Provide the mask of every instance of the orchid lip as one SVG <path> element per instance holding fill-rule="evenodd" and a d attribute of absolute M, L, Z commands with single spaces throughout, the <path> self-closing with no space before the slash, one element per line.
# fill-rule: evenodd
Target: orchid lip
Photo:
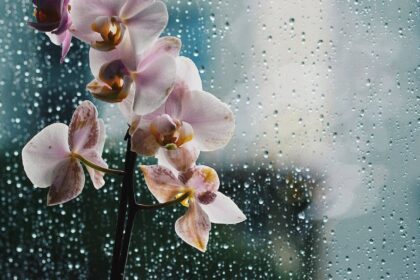
<path fill-rule="evenodd" d="M 125 30 L 125 26 L 117 17 L 113 16 L 101 16 L 96 18 L 96 20 L 91 24 L 91 29 L 95 32 L 99 33 L 102 38 L 102 41 L 96 41 L 91 43 L 92 47 L 98 50 L 103 51 L 109 51 L 115 49 L 121 42 L 124 36 Z"/>
<path fill-rule="evenodd" d="M 97 98 L 101 100 L 109 103 L 113 103 L 120 102 L 125 99 L 128 95 L 133 82 L 130 72 L 121 60 L 115 60 L 103 65 L 99 72 L 99 80 L 95 80 L 88 84 L 87 89 Z"/>

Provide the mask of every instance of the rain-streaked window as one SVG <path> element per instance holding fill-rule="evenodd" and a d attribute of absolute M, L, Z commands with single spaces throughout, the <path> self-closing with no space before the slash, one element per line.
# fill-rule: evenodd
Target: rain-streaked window
<path fill-rule="evenodd" d="M 236 125 L 232 139 L 226 146 L 211 152 L 202 151 L 197 162 L 216 169 L 220 180 L 220 191 L 233 200 L 247 217 L 245 221 L 232 225 L 212 223 L 207 251 L 203 253 L 184 242 L 173 229 L 176 221 L 188 209 L 180 204 L 151 212 L 140 211 L 135 218 L 125 273 L 127 279 L 418 279 L 420 222 L 419 189 L 420 124 L 419 69 L 419 5 L 417 1 L 308 1 L 300 0 L 244 1 L 165 0 L 170 19 L 161 36 L 175 36 L 183 42 L 180 55 L 190 58 L 198 68 L 204 90 L 217 96 L 234 113 Z M 117 103 L 110 104 L 95 98 L 85 87 L 94 79 L 89 62 L 89 45 L 73 38 L 68 56 L 60 64 L 61 48 L 53 44 L 46 35 L 29 27 L 27 23 L 35 20 L 33 0 L 3 0 L 0 4 L 0 237 L 0 271 L 5 279 L 108 279 L 110 275 L 122 179 L 117 176 L 106 176 L 104 186 L 96 191 L 86 172 L 86 182 L 82 193 L 70 202 L 47 207 L 47 188 L 35 188 L 26 175 L 22 162 L 22 149 L 30 139 L 49 124 L 60 122 L 68 125 L 77 106 L 84 100 L 92 100 L 105 124 L 107 135 L 102 156 L 112 169 L 123 169 L 125 161 L 127 123 Z M 137 166 L 157 164 L 154 157 L 138 156 L 135 174 L 135 196 L 140 203 L 158 203 L 146 186 L 143 174 Z"/>

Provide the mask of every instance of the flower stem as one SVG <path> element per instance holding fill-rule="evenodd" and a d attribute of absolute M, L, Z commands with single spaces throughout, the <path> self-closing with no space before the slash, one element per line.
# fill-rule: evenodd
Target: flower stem
<path fill-rule="evenodd" d="M 120 265 L 121 252 L 122 244 L 124 236 L 124 230 L 126 222 L 127 207 L 128 199 L 134 184 L 134 173 L 136 158 L 137 157 L 135 153 L 131 152 L 131 139 L 127 131 L 125 139 L 127 142 L 127 146 L 125 160 L 125 168 L 122 187 L 119 204 L 118 214 L 117 227 L 113 252 L 112 264 L 111 273 L 111 279 L 123 279 L 123 276 L 120 271 L 124 271 L 124 266 L 122 269 Z"/>
<path fill-rule="evenodd" d="M 79 154 L 73 153 L 72 155 L 73 157 L 78 159 L 87 166 L 88 166 L 98 171 L 115 175 L 118 175 L 123 176 L 125 171 L 113 169 L 109 169 L 98 165 L 88 160 Z"/>
<path fill-rule="evenodd" d="M 138 209 L 147 210 L 155 210 L 167 207 L 181 202 L 189 197 L 191 193 L 190 192 L 186 192 L 174 200 L 163 203 L 157 204 L 148 205 L 142 204 L 136 204 L 136 205 Z"/>
<path fill-rule="evenodd" d="M 128 255 L 130 242 L 136 215 L 141 210 L 155 210 L 174 205 L 188 198 L 191 194 L 191 192 L 187 191 L 175 199 L 167 202 L 153 205 L 149 205 L 139 204 L 136 202 L 134 184 L 136 161 L 137 156 L 136 153 L 131 152 L 131 138 L 127 131 L 125 139 L 127 142 L 127 147 L 125 159 L 125 166 L 124 171 L 121 171 L 124 176 L 122 186 L 119 203 L 117 226 L 113 251 L 111 274 L 111 280 L 120 280 L 124 279 L 124 273 Z M 83 160 L 78 157 L 81 161 Z"/>
<path fill-rule="evenodd" d="M 125 232 L 123 239 L 120 257 L 119 264 L 119 272 L 117 278 L 111 278 L 114 279 L 124 279 L 125 268 L 128 256 L 129 248 L 131 237 L 133 231 L 134 221 L 136 215 L 139 209 L 134 207 L 131 205 L 129 205 L 128 210 L 128 218 L 126 223 Z"/>

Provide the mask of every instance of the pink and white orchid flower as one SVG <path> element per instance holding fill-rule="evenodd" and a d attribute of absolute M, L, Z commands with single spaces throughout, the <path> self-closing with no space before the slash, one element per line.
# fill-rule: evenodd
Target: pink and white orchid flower
<path fill-rule="evenodd" d="M 103 121 L 97 118 L 97 111 L 95 106 L 89 101 L 84 101 L 76 108 L 69 126 L 61 123 L 52 124 L 46 127 L 31 139 L 24 147 L 22 153 L 22 157 L 24 169 L 29 179 L 35 186 L 43 188 L 50 187 L 47 200 L 47 205 L 54 205 L 64 203 L 78 196 L 84 188 L 85 178 L 80 161 L 90 165 L 86 167 L 95 188 L 98 189 L 104 185 L 103 173 L 92 168 L 92 164 L 100 167 L 107 168 L 107 165 L 101 156 L 103 151 L 105 136 L 105 130 Z"/>
<path fill-rule="evenodd" d="M 104 51 L 109 51 L 119 47 L 120 44 L 127 36 L 136 53 L 140 54 L 154 43 L 168 23 L 168 14 L 166 6 L 163 2 L 152 0 L 73 0 L 71 12 L 73 23 L 71 28 L 74 36 L 88 43 L 94 48 Z"/>
<path fill-rule="evenodd" d="M 191 194 L 180 203 L 188 208 L 187 212 L 175 222 L 175 230 L 179 237 L 187 243 L 205 253 L 207 246 L 211 223 L 226 224 L 235 224 L 244 221 L 246 218 L 244 214 L 230 198 L 218 191 L 220 183 L 219 178 L 215 170 L 206 166 L 197 166 L 185 173 L 180 174 L 179 179 L 174 175 L 170 169 L 157 165 L 151 166 L 141 166 L 148 188 L 158 201 L 162 203 L 178 198 L 186 193 Z"/>
<path fill-rule="evenodd" d="M 113 103 L 122 101 L 129 95 L 131 91 L 135 92 L 133 96 L 130 110 L 135 113 L 141 115 L 147 114 L 155 110 L 165 102 L 174 85 L 176 77 L 176 65 L 174 57 L 179 55 L 181 44 L 180 40 L 174 37 L 162 37 L 149 49 L 141 55 L 136 55 L 130 48 L 128 40 L 125 40 L 120 48 L 109 52 L 101 52 L 94 49 L 90 49 L 90 64 L 91 70 L 95 78 L 87 87 L 96 98 L 104 101 Z"/>
<path fill-rule="evenodd" d="M 235 125 L 233 113 L 227 105 L 211 94 L 203 91 L 198 69 L 190 59 L 183 57 L 177 57 L 177 80 L 174 88 L 167 100 L 159 109 L 150 114 L 132 119 L 132 150 L 140 154 L 151 156 L 161 152 L 167 160 L 180 172 L 192 167 L 200 151 L 211 151 L 221 148 L 227 144 L 232 137 Z M 127 117 L 131 114 L 127 111 L 128 105 L 121 109 Z"/>
<path fill-rule="evenodd" d="M 35 10 L 34 14 L 38 22 L 29 22 L 28 25 L 39 31 L 44 32 L 47 34 L 52 42 L 57 45 L 62 46 L 62 52 L 60 62 L 62 63 L 69 50 L 72 37 L 72 35 L 69 29 L 72 23 L 69 12 L 70 8 L 70 0 L 32 0 L 35 6 Z"/>

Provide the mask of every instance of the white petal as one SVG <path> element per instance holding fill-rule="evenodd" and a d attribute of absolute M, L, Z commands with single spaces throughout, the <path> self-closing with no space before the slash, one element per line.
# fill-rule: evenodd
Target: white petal
<path fill-rule="evenodd" d="M 202 83 L 201 78 L 199 74 L 199 72 L 194 62 L 190 59 L 186 57 L 181 56 L 176 58 L 177 72 L 177 81 L 182 82 L 186 84 L 190 91 L 195 90 L 203 91 L 202 90 Z"/>
<path fill-rule="evenodd" d="M 89 101 L 84 101 L 77 107 L 73 114 L 72 119 L 69 126 L 69 143 L 71 151 L 76 153 L 82 150 L 95 148 L 98 145 L 100 133 L 101 133 L 97 116 L 97 110 L 95 106 Z"/>
<path fill-rule="evenodd" d="M 144 175 L 144 178 L 149 189 L 159 202 L 166 202 L 175 199 L 175 196 L 188 190 L 170 170 L 164 167 L 156 165 L 148 166 L 143 165 L 140 167 Z"/>
<path fill-rule="evenodd" d="M 176 68 L 175 61 L 173 57 L 169 55 L 163 55 L 152 63 L 149 63 L 146 68 L 142 69 L 137 73 L 135 78 L 136 88 L 136 92 L 134 100 L 133 109 L 136 114 L 143 115 L 150 113 L 159 108 L 164 103 L 171 91 L 175 82 Z"/>
<path fill-rule="evenodd" d="M 166 6 L 163 2 L 157 1 L 142 10 L 134 16 L 127 19 L 123 19 L 123 23 L 125 23 L 129 32 L 131 41 L 135 49 L 137 54 L 140 54 L 148 48 L 151 47 L 156 40 L 164 29 L 168 21 L 168 14 Z"/>
<path fill-rule="evenodd" d="M 80 153 L 84 158 L 93 163 L 99 166 L 106 168 L 108 168 L 107 164 L 101 156 L 101 154 L 97 151 L 93 149 L 91 150 L 84 150 Z M 100 189 L 105 183 L 104 179 L 103 178 L 105 174 L 88 166 L 86 166 L 86 168 L 89 174 L 93 184 L 96 189 Z"/>
<path fill-rule="evenodd" d="M 95 41 L 101 41 L 102 39 L 100 35 L 92 30 L 91 26 L 97 17 L 102 16 L 118 16 L 122 6 L 125 1 L 111 0 L 79 0 L 70 2 L 71 8 L 70 14 L 72 21 L 72 25 L 70 29 L 74 36 L 85 42 L 89 44 Z"/>
<path fill-rule="evenodd" d="M 152 156 L 156 154 L 160 146 L 155 139 L 155 138 L 150 132 L 148 128 L 145 129 L 142 127 L 136 129 L 132 135 L 131 147 L 131 151 L 135 152 L 141 155 L 148 156 Z"/>
<path fill-rule="evenodd" d="M 163 161 L 169 164 L 178 171 L 183 172 L 189 169 L 194 166 L 199 155 L 200 151 L 196 148 L 194 143 L 191 141 L 173 150 L 169 150 L 163 147 L 161 150 L 165 160 Z"/>
<path fill-rule="evenodd" d="M 59 165 L 69 157 L 70 151 L 68 143 L 68 128 L 66 125 L 59 123 L 55 123 L 46 127 L 31 139 L 25 146 L 22 151 L 22 156 L 23 166 L 26 173 L 31 182 L 38 187 L 48 187 L 53 183 L 54 177 L 54 172 Z"/>
<path fill-rule="evenodd" d="M 124 5 L 121 9 L 120 13 L 120 17 L 123 19 L 127 19 L 132 17 L 134 16 L 143 10 L 154 2 L 156 0 L 126 0 Z"/>
<path fill-rule="evenodd" d="M 64 203 L 69 201 L 73 199 L 79 195 L 82 191 L 85 183 L 85 178 L 82 167 L 78 160 L 72 159 L 68 159 L 59 166 L 56 170 L 53 182 L 49 190 L 47 201 L 48 206 L 51 206 Z"/>
<path fill-rule="evenodd" d="M 214 201 L 208 204 L 200 204 L 203 209 L 209 217 L 212 223 L 225 224 L 235 224 L 246 220 L 246 216 L 243 213 L 238 207 L 230 198 L 219 192 L 217 192 L 216 197 Z"/>
<path fill-rule="evenodd" d="M 202 252 L 206 251 L 209 238 L 209 233 L 211 228 L 211 224 L 207 214 L 203 211 L 198 203 L 191 201 L 189 205 L 189 209 L 187 210 L 186 214 L 177 220 L 175 226 L 175 230 L 179 237 L 187 243 L 192 246 L 196 248 Z"/>
<path fill-rule="evenodd" d="M 51 32 L 46 32 L 45 34 L 49 37 L 52 43 L 59 46 L 60 45 L 62 44 L 66 36 L 66 32 L 64 32 L 60 34 L 55 34 Z"/>
<path fill-rule="evenodd" d="M 188 122 L 193 127 L 196 141 L 199 149 L 202 151 L 212 151 L 223 147 L 229 142 L 233 134 L 235 126 L 234 115 L 227 105 L 211 94 L 203 91 L 192 91 L 191 93 L 185 96 L 182 105 L 182 112 L 181 120 Z"/>

